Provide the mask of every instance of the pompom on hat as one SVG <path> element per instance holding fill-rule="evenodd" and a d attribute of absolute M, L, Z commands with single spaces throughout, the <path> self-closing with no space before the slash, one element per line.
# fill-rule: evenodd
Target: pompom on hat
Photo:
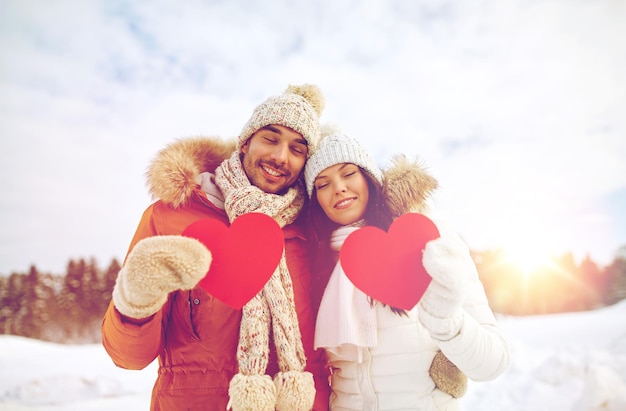
<path fill-rule="evenodd" d="M 373 158 L 356 139 L 345 134 L 336 125 L 328 124 L 321 127 L 321 135 L 319 144 L 317 148 L 306 162 L 304 174 L 308 195 L 312 196 L 315 180 L 320 173 L 327 168 L 342 163 L 351 163 L 360 167 L 381 186 L 383 185 L 383 174 Z"/>
<path fill-rule="evenodd" d="M 285 126 L 301 134 L 308 144 L 308 157 L 314 151 L 319 139 L 319 119 L 325 106 L 325 99 L 321 91 L 317 86 L 309 84 L 289 85 L 283 94 L 271 97 L 256 107 L 252 115 L 241 131 L 238 140 L 238 148 L 240 149 L 256 131 L 266 126 L 273 124 Z"/>

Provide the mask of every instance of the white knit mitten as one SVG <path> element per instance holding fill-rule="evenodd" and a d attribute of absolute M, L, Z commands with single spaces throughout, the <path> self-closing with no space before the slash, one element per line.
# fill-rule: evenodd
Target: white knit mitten
<path fill-rule="evenodd" d="M 462 305 L 472 278 L 477 276 L 476 267 L 471 257 L 469 249 L 463 240 L 454 232 L 440 230 L 442 234 L 440 238 L 427 242 L 423 255 L 423 266 L 433 279 L 419 302 L 418 316 L 421 322 L 429 332 L 434 339 L 443 340 L 449 340 L 459 333 L 463 319 Z"/>
<path fill-rule="evenodd" d="M 137 319 L 145 318 L 157 312 L 165 303 L 170 292 L 180 289 L 184 290 L 193 288 L 206 274 L 212 260 L 211 254 L 207 248 L 196 239 L 180 236 L 166 235 L 145 238 L 137 243 L 127 257 L 124 267 L 119 271 L 112 295 L 114 304 L 118 311 L 125 316 Z"/>

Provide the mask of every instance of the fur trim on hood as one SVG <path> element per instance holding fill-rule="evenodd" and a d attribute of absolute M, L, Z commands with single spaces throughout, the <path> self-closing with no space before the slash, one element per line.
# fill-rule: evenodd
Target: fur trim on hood
<path fill-rule="evenodd" d="M 193 192 L 199 185 L 200 174 L 204 172 L 214 172 L 217 167 L 237 149 L 237 139 L 227 140 L 216 137 L 191 137 L 177 140 L 159 151 L 149 166 L 146 174 L 148 187 L 153 199 L 159 199 L 173 208 L 178 208 L 187 203 Z"/>
<path fill-rule="evenodd" d="M 237 149 L 237 139 L 226 140 L 218 137 L 191 137 L 177 140 L 159 151 L 150 164 L 146 173 L 148 187 L 153 199 L 160 199 L 171 207 L 178 208 L 187 203 L 193 192 L 199 185 L 200 174 L 204 172 L 212 172 Z M 432 193 L 438 186 L 436 179 L 429 174 L 424 166 L 416 161 L 410 161 L 403 155 L 398 155 L 393 158 L 390 166 L 383 171 L 383 193 L 395 218 L 407 212 L 425 212 L 428 206 L 427 202 Z"/>
<path fill-rule="evenodd" d="M 394 217 L 396 217 L 409 212 L 422 213 L 426 212 L 428 208 L 428 201 L 434 191 L 438 186 L 437 180 L 429 174 L 424 166 L 417 161 L 410 161 L 403 155 L 397 155 L 393 157 L 391 166 L 383 171 L 383 194 Z"/>

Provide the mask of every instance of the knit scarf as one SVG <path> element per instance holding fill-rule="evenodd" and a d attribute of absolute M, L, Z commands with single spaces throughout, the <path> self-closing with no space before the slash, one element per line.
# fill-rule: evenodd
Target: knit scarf
<path fill-rule="evenodd" d="M 230 400 L 228 408 L 234 411 L 309 411 L 313 406 L 315 391 L 312 373 L 304 372 L 306 361 L 294 300 L 293 287 L 284 252 L 278 266 L 264 288 L 243 307 L 237 351 L 238 372 L 230 382 L 229 391 Z M 257 212 L 271 216 L 282 228 L 294 221 L 304 205 L 304 189 L 300 182 L 292 187 L 283 195 L 267 193 L 250 183 L 243 169 L 239 155 L 236 151 L 216 169 L 216 183 L 224 195 L 224 207 L 231 223 L 238 217 L 246 213 Z M 277 353 L 280 372 L 272 379 L 265 374 L 268 363 L 270 326 Z"/>
<path fill-rule="evenodd" d="M 376 311 L 374 307 L 370 305 L 367 295 L 355 287 L 347 277 L 339 260 L 332 273 L 323 295 L 316 322 L 314 345 L 316 349 L 322 347 L 341 358 L 352 361 L 361 362 L 363 348 L 377 346 L 377 330 Z M 340 227 L 331 234 L 331 249 L 339 252 L 346 238 L 363 225 L 361 221 L 352 225 Z"/>

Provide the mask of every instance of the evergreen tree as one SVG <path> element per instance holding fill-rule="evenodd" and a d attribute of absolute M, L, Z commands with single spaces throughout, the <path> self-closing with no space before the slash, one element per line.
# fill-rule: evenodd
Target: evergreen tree
<path fill-rule="evenodd" d="M 626 299 L 626 247 L 623 247 L 613 261 L 605 270 L 605 275 L 607 279 L 607 290 L 605 298 L 605 302 L 608 304 L 613 304 L 619 301 Z"/>
<path fill-rule="evenodd" d="M 6 315 L 5 320 L 4 329 L 7 334 L 22 335 L 26 335 L 23 333 L 22 320 L 25 315 L 26 305 L 24 302 L 25 295 L 24 282 L 24 276 L 16 273 L 14 273 L 9 276 L 7 290 L 7 297 L 6 297 L 3 305 L 3 309 L 8 311 L 8 315 Z"/>
<path fill-rule="evenodd" d="M 121 265 L 117 259 L 113 259 L 107 269 L 104 273 L 103 277 L 104 285 L 100 300 L 101 304 L 100 309 L 101 307 L 102 314 L 104 314 L 111 300 L 112 296 L 112 291 L 114 287 L 118 274 L 121 268 Z"/>
<path fill-rule="evenodd" d="M 77 297 L 77 302 L 81 308 L 79 319 L 79 321 L 86 325 L 90 323 L 94 320 L 99 320 L 98 316 L 100 315 L 99 298 L 101 293 L 100 289 L 100 284 L 98 271 L 95 259 L 92 258 L 87 264 L 83 259 L 82 261 L 82 271 L 80 274 L 80 291 Z"/>
<path fill-rule="evenodd" d="M 0 275 L 0 334 L 9 334 L 10 319 L 12 315 L 12 310 L 10 304 L 11 295 L 8 290 L 9 284 L 9 277 Z"/>

